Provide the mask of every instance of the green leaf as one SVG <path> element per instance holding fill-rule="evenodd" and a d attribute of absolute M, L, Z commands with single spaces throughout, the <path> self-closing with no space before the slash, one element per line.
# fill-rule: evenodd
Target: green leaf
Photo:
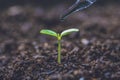
<path fill-rule="evenodd" d="M 73 28 L 71 29 L 64 30 L 61 34 L 61 37 L 69 34 L 73 32 L 75 32 L 79 31 L 79 29 Z"/>
<path fill-rule="evenodd" d="M 40 33 L 48 35 L 57 37 L 57 33 L 51 30 L 45 29 L 44 29 L 40 31 Z"/>

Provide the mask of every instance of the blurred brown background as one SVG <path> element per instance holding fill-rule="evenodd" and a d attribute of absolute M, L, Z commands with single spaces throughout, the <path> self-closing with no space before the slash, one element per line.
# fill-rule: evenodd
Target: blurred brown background
<path fill-rule="evenodd" d="M 73 3 L 77 0 L 0 0 L 0 8 L 3 8 L 8 7 L 14 5 L 24 5 L 31 4 L 35 6 L 37 5 L 38 7 L 38 5 L 41 6 L 49 7 L 50 6 L 54 6 L 58 4 L 63 4 L 61 3 L 69 4 Z M 104 5 L 108 3 L 111 3 L 112 6 L 112 3 L 116 3 L 119 4 L 120 2 L 120 0 L 97 0 L 96 4 L 100 5 Z"/>
<path fill-rule="evenodd" d="M 80 28 L 85 27 L 92 27 L 93 25 L 101 27 L 107 27 L 111 30 L 113 30 L 113 33 L 117 31 L 115 30 L 118 29 L 117 32 L 118 30 L 117 34 L 119 34 L 118 28 L 119 24 L 120 26 L 119 21 L 120 12 L 119 8 L 120 0 L 97 0 L 93 5 L 86 9 L 73 14 L 66 19 L 66 20 L 62 22 L 61 23 L 59 18 L 61 14 L 71 6 L 76 0 L 0 0 L 0 35 L 2 38 L 0 39 L 1 41 L 5 39 L 5 40 L 10 38 L 13 39 L 26 38 L 30 38 L 30 36 L 33 40 L 34 36 L 36 39 L 40 39 L 40 37 L 39 30 L 44 28 L 55 29 L 53 30 L 58 30 L 58 32 L 62 31 L 64 29 L 73 27 L 77 27 L 81 29 L 81 31 L 84 31 L 84 28 L 83 30 Z M 111 31 L 110 33 L 112 34 Z M 114 28 L 116 29 L 113 29 Z M 87 32 L 86 33 L 87 35 Z M 119 38 L 119 35 L 118 36 Z"/>

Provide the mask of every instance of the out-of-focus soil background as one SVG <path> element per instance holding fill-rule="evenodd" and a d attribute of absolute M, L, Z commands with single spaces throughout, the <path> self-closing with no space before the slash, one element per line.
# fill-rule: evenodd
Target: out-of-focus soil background
<path fill-rule="evenodd" d="M 59 18 L 61 14 L 71 6 L 76 0 L 0 0 L 0 80 L 120 80 L 120 0 L 97 0 L 93 5 L 88 8 L 73 14 L 61 22 Z M 60 65 L 56 63 L 57 55 L 57 43 L 55 38 L 38 33 L 42 29 L 51 29 L 57 31 L 55 32 L 60 32 L 64 30 L 70 28 L 74 28 L 72 27 L 80 29 L 79 33 L 74 33 L 63 38 L 62 45 L 62 64 Z"/>
<path fill-rule="evenodd" d="M 62 22 L 60 22 L 59 18 L 61 14 L 63 14 L 65 10 L 66 10 L 76 1 L 74 0 L 50 0 L 52 1 L 44 0 L 21 0 L 23 1 L 17 0 L 1 0 L 0 3 L 0 19 L 1 17 L 0 24 L 1 32 L 0 36 L 2 41 L 4 38 L 9 38 L 13 39 L 18 38 L 25 38 L 32 37 L 30 38 L 40 39 L 39 30 L 43 28 L 47 28 L 54 29 L 59 28 L 62 30 L 68 28 L 75 27 L 79 26 L 79 28 L 85 27 L 86 25 L 90 26 L 92 25 L 98 27 L 99 25 L 101 29 L 103 27 L 108 28 L 113 31 L 115 29 L 111 29 L 111 26 L 115 26 L 113 28 L 117 29 L 118 32 L 116 36 L 118 35 L 119 38 L 119 27 L 116 26 L 119 26 L 119 13 L 120 15 L 119 8 L 119 0 L 97 0 L 97 2 L 90 7 L 82 11 L 76 12 L 78 13 L 73 14 L 64 21 Z M 111 35 L 115 35 L 113 34 L 111 33 Z M 116 27 L 118 28 L 115 28 Z"/>

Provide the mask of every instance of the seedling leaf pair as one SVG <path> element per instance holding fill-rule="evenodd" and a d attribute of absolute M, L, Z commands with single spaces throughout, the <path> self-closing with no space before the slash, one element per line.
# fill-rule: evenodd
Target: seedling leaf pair
<path fill-rule="evenodd" d="M 50 30 L 46 29 L 41 30 L 40 33 L 43 34 L 44 34 L 56 37 L 58 41 L 58 59 L 57 57 L 58 60 L 57 61 L 60 65 L 61 61 L 61 40 L 63 36 L 70 34 L 70 33 L 79 31 L 79 29 L 73 28 L 71 29 L 64 30 L 61 34 L 60 32 L 60 34 L 55 32 L 55 31 Z"/>
<path fill-rule="evenodd" d="M 59 34 L 54 31 L 46 29 L 41 30 L 40 33 L 52 36 L 59 38 L 57 37 L 60 36 L 62 37 L 69 34 L 73 32 L 75 32 L 79 31 L 79 29 L 73 28 L 72 29 L 68 29 L 63 31 L 60 35 L 57 35 Z"/>

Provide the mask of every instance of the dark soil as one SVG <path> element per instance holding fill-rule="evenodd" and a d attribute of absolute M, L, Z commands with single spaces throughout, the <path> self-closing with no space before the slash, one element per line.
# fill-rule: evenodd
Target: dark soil
<path fill-rule="evenodd" d="M 59 17 L 62 12 L 67 8 L 67 4 L 59 4 L 52 7 L 47 7 L 29 4 L 25 5 L 20 4 L 18 5 L 15 3 L 14 5 L 10 5 L 0 10 L 0 66 L 0 80 L 120 80 L 120 8 L 119 10 L 120 5 L 116 3 L 109 3 L 105 5 L 99 4 L 98 3 L 91 7 L 87 9 L 69 16 L 65 21 L 61 22 L 59 21 Z M 57 63 L 57 42 L 55 38 L 48 36 L 40 34 L 39 31 L 44 28 L 55 30 L 56 32 L 60 32 L 66 29 L 72 28 L 74 27 L 80 30 L 78 33 L 74 33 L 63 38 L 62 43 L 62 63 L 60 64 Z"/>

